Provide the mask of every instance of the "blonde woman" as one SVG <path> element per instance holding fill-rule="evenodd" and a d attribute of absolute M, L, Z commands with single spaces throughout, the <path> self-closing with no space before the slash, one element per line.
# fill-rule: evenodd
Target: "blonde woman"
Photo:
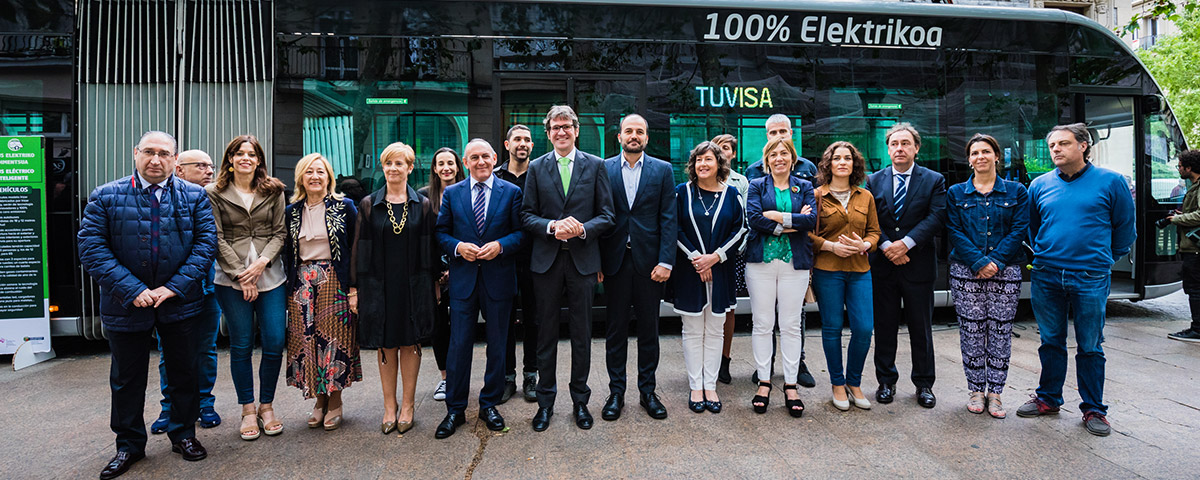
<path fill-rule="evenodd" d="M 356 290 L 350 287 L 351 248 L 357 222 L 357 211 L 352 201 L 334 191 L 334 174 L 330 162 L 317 152 L 302 158 L 295 167 L 295 192 L 286 210 L 287 236 L 284 254 L 288 285 L 287 383 L 301 389 L 305 398 L 317 398 L 312 414 L 308 420 L 309 427 L 333 430 L 340 426 L 343 416 L 341 391 L 362 378 L 362 369 L 356 335 L 357 321 L 351 309 L 350 299 L 357 296 Z"/>

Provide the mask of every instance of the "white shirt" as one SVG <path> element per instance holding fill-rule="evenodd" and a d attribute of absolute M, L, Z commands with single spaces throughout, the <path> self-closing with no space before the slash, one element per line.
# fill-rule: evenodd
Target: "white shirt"
<path fill-rule="evenodd" d="M 558 158 L 566 158 L 569 160 L 567 166 L 570 169 L 572 180 L 575 180 L 575 173 L 574 168 L 578 150 L 574 146 L 571 151 L 565 156 L 559 156 L 557 151 L 553 151 L 554 155 L 555 168 L 561 169 L 561 165 L 558 164 Z M 557 221 L 551 221 L 548 225 L 547 230 L 547 234 L 552 235 L 554 234 L 554 226 Z M 584 231 L 579 238 L 584 239 L 586 238 L 586 231 Z M 560 182 L 559 187 L 562 186 Z"/>
<path fill-rule="evenodd" d="M 156 198 L 161 201 L 162 200 L 162 196 L 171 178 L 171 175 L 169 175 L 161 182 L 154 184 L 150 182 L 139 172 L 136 173 L 143 189 L 148 189 L 152 185 L 157 185 L 160 187 L 156 193 L 155 191 Z"/>
<path fill-rule="evenodd" d="M 631 209 L 633 205 L 642 173 L 645 156 L 644 151 L 639 157 L 632 167 L 628 164 L 623 155 L 620 157 L 621 171 L 627 203 Z"/>
<path fill-rule="evenodd" d="M 472 213 L 474 210 L 474 203 L 480 193 L 476 188 L 477 183 L 485 185 L 482 192 L 484 196 L 484 219 L 486 223 L 486 214 L 487 210 L 490 205 L 490 198 L 494 184 L 495 175 L 490 175 L 487 179 L 481 182 L 476 179 L 472 176 L 468 176 L 471 192 L 470 197 L 472 201 L 471 206 Z M 458 244 L 455 245 L 454 256 L 461 257 L 458 251 Z M 471 221 L 473 225 L 475 220 L 472 215 Z M 459 244 L 464 243 L 459 241 Z"/>
<path fill-rule="evenodd" d="M 900 184 L 900 175 L 906 175 L 905 182 L 906 186 L 911 186 L 912 175 L 911 175 L 916 166 L 914 161 L 907 171 L 902 172 L 897 169 L 894 164 L 891 166 L 893 182 L 893 194 L 895 194 Z M 904 236 L 901 240 L 910 250 L 916 246 L 915 241 L 908 236 Z M 880 249 L 885 249 L 892 244 L 892 241 L 884 239 L 880 244 Z"/>

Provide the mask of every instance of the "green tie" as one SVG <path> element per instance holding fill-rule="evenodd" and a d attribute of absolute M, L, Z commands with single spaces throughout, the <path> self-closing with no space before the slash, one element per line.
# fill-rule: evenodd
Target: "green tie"
<path fill-rule="evenodd" d="M 564 194 L 568 193 L 571 176 L 571 171 L 570 164 L 571 160 L 565 157 L 561 157 L 558 159 L 560 174 L 562 181 Z"/>

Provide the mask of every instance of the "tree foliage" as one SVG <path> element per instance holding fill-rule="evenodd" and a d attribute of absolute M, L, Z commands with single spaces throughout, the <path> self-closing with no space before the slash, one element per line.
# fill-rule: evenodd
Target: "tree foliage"
<path fill-rule="evenodd" d="M 1200 145 L 1200 3 L 1196 0 L 1186 0 L 1172 17 L 1167 16 L 1179 29 L 1179 33 L 1158 39 L 1152 48 L 1139 51 L 1139 56 L 1153 75 L 1169 101 L 1176 118 L 1190 146 L 1194 148 Z"/>

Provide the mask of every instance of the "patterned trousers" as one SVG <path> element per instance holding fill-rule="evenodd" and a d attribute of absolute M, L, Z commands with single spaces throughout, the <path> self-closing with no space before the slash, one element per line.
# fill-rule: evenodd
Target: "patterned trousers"
<path fill-rule="evenodd" d="M 989 279 L 976 279 L 974 273 L 966 265 L 952 262 L 949 270 L 951 291 L 960 327 L 960 341 L 964 371 L 970 391 L 1001 394 L 1006 381 L 1011 351 L 1012 325 L 1016 314 L 1021 284 L 1020 266 L 1010 265 Z"/>

